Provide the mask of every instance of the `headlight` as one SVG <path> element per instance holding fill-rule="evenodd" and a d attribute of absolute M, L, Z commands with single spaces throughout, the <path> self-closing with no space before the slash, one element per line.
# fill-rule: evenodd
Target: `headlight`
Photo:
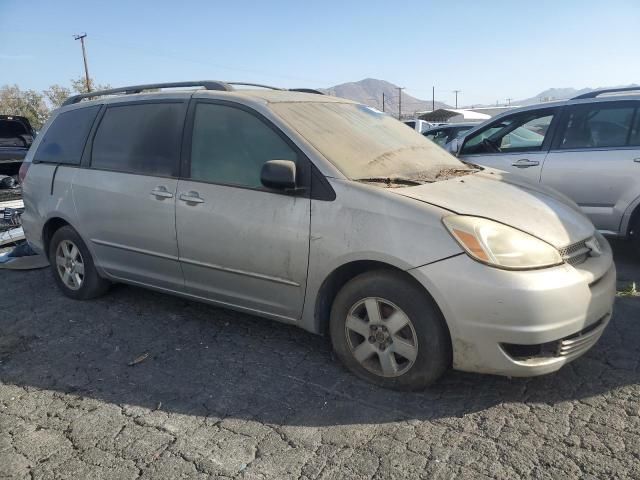
<path fill-rule="evenodd" d="M 507 269 L 529 269 L 546 267 L 560 264 L 564 261 L 555 247 L 533 236 L 516 229 L 494 221 L 479 217 L 451 215 L 443 218 L 443 222 L 449 231 L 471 257 L 481 262 L 494 266 Z"/>

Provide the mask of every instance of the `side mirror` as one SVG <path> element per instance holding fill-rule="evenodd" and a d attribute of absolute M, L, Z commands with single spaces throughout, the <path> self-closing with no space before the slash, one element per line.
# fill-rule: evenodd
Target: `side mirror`
<path fill-rule="evenodd" d="M 296 163 L 290 160 L 271 160 L 266 162 L 262 167 L 261 174 L 261 181 L 264 186 L 268 188 L 282 190 L 296 189 Z"/>

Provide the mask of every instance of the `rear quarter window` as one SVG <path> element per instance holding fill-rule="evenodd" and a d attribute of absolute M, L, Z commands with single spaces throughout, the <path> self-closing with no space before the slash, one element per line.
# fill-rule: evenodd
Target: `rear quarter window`
<path fill-rule="evenodd" d="M 55 118 L 43 137 L 34 156 L 34 162 L 48 162 L 66 164 L 79 165 L 84 147 L 90 130 L 101 105 L 90 106 L 61 113 Z"/>

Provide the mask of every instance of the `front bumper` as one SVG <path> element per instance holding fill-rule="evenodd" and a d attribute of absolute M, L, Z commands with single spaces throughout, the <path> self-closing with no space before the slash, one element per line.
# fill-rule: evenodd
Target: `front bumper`
<path fill-rule="evenodd" d="M 408 271 L 431 293 L 442 312 L 450 329 L 453 351 L 453 367 L 458 370 L 512 376 L 532 376 L 550 373 L 583 354 L 599 339 L 611 317 L 616 288 L 616 273 L 610 248 L 606 240 L 602 239 L 603 251 L 601 256 L 588 258 L 585 262 L 574 267 L 567 264 L 545 269 L 524 271 L 510 271 L 489 267 L 473 260 L 464 254 Z"/>

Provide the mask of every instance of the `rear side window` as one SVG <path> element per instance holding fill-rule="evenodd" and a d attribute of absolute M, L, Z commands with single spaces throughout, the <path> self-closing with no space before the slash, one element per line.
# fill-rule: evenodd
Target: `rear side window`
<path fill-rule="evenodd" d="M 270 160 L 297 160 L 297 154 L 274 130 L 254 115 L 244 110 L 223 105 L 200 103 L 196 108 L 194 121 L 191 154 L 191 166 L 190 179 L 255 188 L 262 188 L 261 177 L 261 170 L 264 163 Z"/>
<path fill-rule="evenodd" d="M 51 162 L 55 163 L 79 165 L 88 135 L 100 107 L 100 105 L 82 108 L 61 113 L 54 120 L 45 133 L 34 156 L 34 162 Z"/>
<path fill-rule="evenodd" d="M 93 141 L 91 166 L 97 168 L 158 176 L 176 176 L 179 163 L 180 144 L 185 105 L 181 103 L 145 103 L 139 104 L 107 107 Z"/>
<path fill-rule="evenodd" d="M 635 109 L 632 105 L 610 106 L 597 104 L 574 107 L 569 111 L 559 148 L 565 149 L 619 147 L 627 145 Z"/>

